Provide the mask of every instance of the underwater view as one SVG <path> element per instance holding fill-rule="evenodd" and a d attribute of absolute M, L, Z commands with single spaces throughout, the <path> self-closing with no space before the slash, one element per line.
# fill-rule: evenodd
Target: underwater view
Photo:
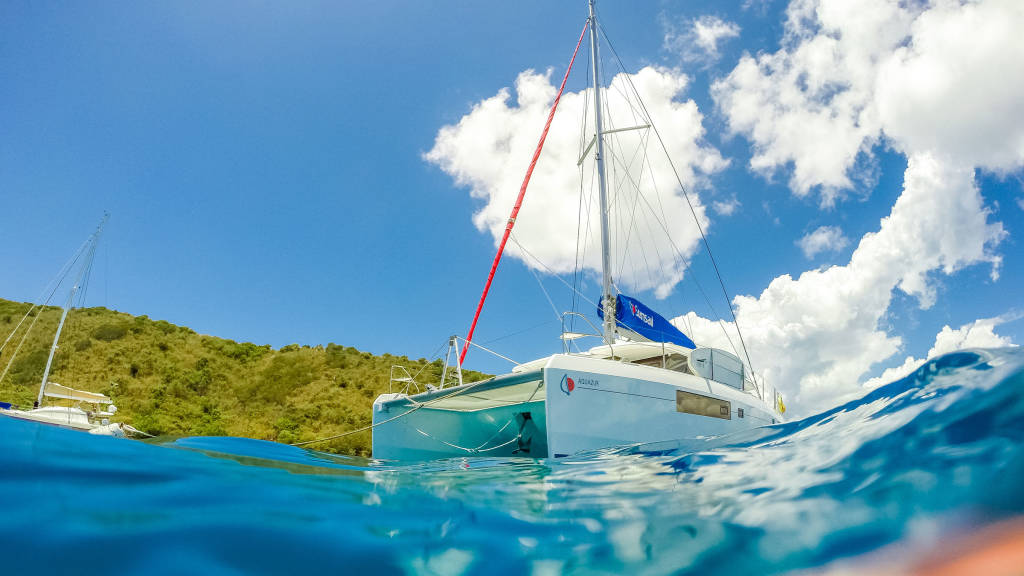
<path fill-rule="evenodd" d="M 4 573 L 241 574 L 329 570 L 336 573 L 413 574 L 618 574 L 955 573 L 1020 574 L 1024 530 L 1024 350 L 965 350 L 933 359 L 906 378 L 875 389 L 862 398 L 809 418 L 724 437 L 623 447 L 556 459 L 462 458 L 416 463 L 398 463 L 332 455 L 265 441 L 210 437 L 134 441 L 101 437 L 13 419 L 0 418 L 0 488 L 5 496 L 0 533 Z"/>

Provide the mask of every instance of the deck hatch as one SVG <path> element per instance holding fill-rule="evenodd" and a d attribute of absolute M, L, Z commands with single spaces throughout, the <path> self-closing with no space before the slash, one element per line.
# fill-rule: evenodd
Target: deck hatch
<path fill-rule="evenodd" d="M 731 420 L 731 403 L 728 401 L 684 391 L 682 390 L 676 390 L 676 406 L 677 412 L 686 413 L 729 420 Z"/>

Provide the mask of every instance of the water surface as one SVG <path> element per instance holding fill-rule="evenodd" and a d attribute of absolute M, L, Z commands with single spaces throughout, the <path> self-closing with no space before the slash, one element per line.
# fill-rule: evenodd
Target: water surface
<path fill-rule="evenodd" d="M 1024 354 L 1020 350 L 963 351 L 931 361 L 909 377 L 874 390 L 861 399 L 813 417 L 724 437 L 618 448 L 554 460 L 474 457 L 412 464 L 398 464 L 331 455 L 268 442 L 234 438 L 189 438 L 152 443 L 116 440 L 0 417 L 0 487 L 5 501 L 0 519 L 0 561 L 5 573 L 224 574 L 281 573 L 469 574 L 651 573 L 777 574 L 798 571 L 912 571 L 930 559 L 942 558 L 972 534 L 1021 526 L 1024 498 Z"/>

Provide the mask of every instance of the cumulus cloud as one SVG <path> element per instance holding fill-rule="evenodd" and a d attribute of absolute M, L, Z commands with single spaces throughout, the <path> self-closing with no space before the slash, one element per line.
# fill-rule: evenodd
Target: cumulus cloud
<path fill-rule="evenodd" d="M 718 214 L 722 216 L 730 216 L 742 205 L 737 198 L 734 196 L 728 199 L 720 201 L 717 200 L 712 202 L 712 209 Z"/>
<path fill-rule="evenodd" d="M 848 245 L 849 241 L 843 234 L 840 228 L 835 226 L 821 226 L 799 239 L 795 243 L 803 252 L 806 258 L 811 259 L 820 252 L 836 252 L 844 248 Z"/>
<path fill-rule="evenodd" d="M 887 369 L 879 376 L 865 382 L 864 388 L 873 388 L 907 376 L 928 360 L 944 354 L 967 348 L 984 348 L 1016 346 L 1009 337 L 1004 337 L 995 333 L 995 328 L 1001 324 L 1021 318 L 1019 314 L 1009 314 L 993 318 L 979 319 L 955 329 L 947 325 L 936 335 L 935 342 L 924 358 L 919 359 L 908 355 L 901 365 Z"/>
<path fill-rule="evenodd" d="M 664 48 L 681 56 L 683 60 L 713 62 L 719 58 L 719 45 L 722 41 L 740 36 L 740 28 L 737 24 L 723 20 L 714 16 L 707 15 L 687 21 L 682 27 L 667 24 L 664 40 Z"/>
<path fill-rule="evenodd" d="M 821 409 L 859 395 L 864 389 L 859 383 L 875 364 L 896 355 L 903 342 L 898 336 L 891 335 L 880 325 L 895 288 L 918 299 L 921 307 L 929 307 L 935 299 L 934 276 L 937 270 L 947 275 L 973 264 L 988 263 L 996 269 L 1001 259 L 993 250 L 1006 235 L 1001 224 L 990 222 L 970 167 L 954 167 L 926 153 L 909 158 L 903 191 L 888 216 L 882 219 L 878 230 L 863 237 L 846 265 L 806 271 L 797 278 L 786 275 L 775 278 L 759 296 L 738 296 L 733 301 L 755 368 L 786 395 L 797 414 Z M 677 325 L 689 327 L 700 343 L 730 346 L 719 324 L 701 320 L 692 313 L 676 320 Z"/>
<path fill-rule="evenodd" d="M 793 166 L 789 185 L 797 195 L 806 196 L 814 188 L 820 188 L 823 204 L 832 204 L 839 192 L 853 186 L 849 173 L 858 155 L 867 152 L 878 138 L 879 123 L 871 105 L 875 75 L 878 64 L 904 37 L 913 15 L 897 3 L 884 0 L 869 0 L 863 3 L 825 0 L 821 2 L 795 1 L 788 8 L 787 36 L 780 51 L 755 56 L 745 55 L 730 74 L 712 85 L 712 94 L 727 120 L 731 131 L 745 135 L 755 147 L 750 168 L 767 175 L 785 166 Z"/>
<path fill-rule="evenodd" d="M 515 99 L 508 88 L 478 103 L 456 124 L 442 127 L 425 159 L 438 166 L 482 204 L 473 217 L 474 224 L 499 242 L 556 91 L 549 75 L 528 71 L 521 73 L 515 82 Z M 666 235 L 662 222 L 693 222 L 692 216 L 663 152 L 648 129 L 609 134 L 606 164 L 616 197 L 609 216 L 617 233 L 612 239 L 616 279 L 626 287 L 654 290 L 664 296 L 683 277 L 683 261 L 677 258 L 676 247 L 685 258 L 695 249 L 700 238 L 695 226 L 671 226 Z M 577 260 L 577 214 L 581 213 L 579 157 L 586 142 L 580 138 L 581 120 L 588 95 L 587 91 L 564 94 L 515 227 L 516 239 L 523 248 L 556 273 L 572 272 Z M 717 150 L 703 141 L 702 116 L 693 100 L 681 101 L 688 77 L 676 71 L 646 67 L 630 77 L 616 75 L 603 100 L 609 112 L 605 129 L 632 127 L 643 123 L 622 95 L 630 93 L 629 79 L 635 86 L 657 126 L 671 127 L 672 138 L 665 140 L 682 181 L 688 186 L 697 216 L 703 226 L 710 224 L 695 189 L 728 164 Z M 580 247 L 582 268 L 600 271 L 599 226 L 596 192 L 590 188 L 594 180 L 587 176 L 582 205 Z M 517 247 L 510 244 L 509 253 L 534 268 L 544 268 Z M 630 181 L 626 173 L 653 175 Z M 593 161 L 588 156 L 582 168 L 591 172 Z M 592 125 L 587 123 L 587 140 L 593 133 Z"/>
<path fill-rule="evenodd" d="M 819 192 L 822 205 L 830 205 L 857 182 L 874 146 L 883 140 L 908 158 L 902 193 L 877 230 L 862 237 L 847 264 L 775 278 L 759 296 L 738 296 L 733 302 L 755 365 L 790 397 L 797 412 L 821 409 L 862 393 L 872 366 L 895 356 L 904 343 L 882 325 L 895 289 L 914 297 L 926 309 L 937 299 L 936 280 L 968 266 L 987 262 L 995 281 L 1002 261 L 996 249 L 1007 235 L 1001 223 L 992 221 L 974 177 L 977 167 L 999 172 L 1017 169 L 1024 163 L 1024 117 L 1013 105 L 1024 100 L 1024 77 L 1007 72 L 1024 67 L 1024 40 L 1012 33 L 1024 28 L 1024 4 L 1012 0 L 918 3 L 885 0 L 851 3 L 840 0 L 793 0 L 787 11 L 786 33 L 779 51 L 743 57 L 731 72 L 713 85 L 712 93 L 731 130 L 748 138 L 754 150 L 750 167 L 768 176 L 783 168 L 790 170 L 790 187 L 799 197 Z M 930 355 L 954 346 L 1007 343 L 993 332 L 994 323 L 985 320 L 957 330 L 943 329 Z M 719 326 L 690 315 L 685 320 L 698 338 L 728 346 Z M 908 369 L 920 360 L 910 357 L 897 369 Z M 828 245 L 808 240 L 808 247 Z"/>
<path fill-rule="evenodd" d="M 955 158 L 963 163 L 996 171 L 1010 170 L 1024 162 L 1024 115 L 1020 112 L 1024 96 L 1024 44 L 1020 37 L 1024 24 L 1024 4 L 1018 0 L 987 0 L 963 3 L 939 2 L 919 16 L 912 24 L 909 44 L 901 46 L 880 64 L 874 101 L 885 133 L 904 151 L 929 150 Z"/>
<path fill-rule="evenodd" d="M 755 148 L 750 167 L 766 175 L 791 167 L 790 188 L 801 197 L 819 189 L 822 205 L 830 205 L 859 179 L 871 179 L 862 161 L 883 136 L 903 153 L 930 152 L 955 159 L 963 164 L 1005 171 L 1024 160 L 1024 116 L 1015 112 L 1024 95 L 1024 75 L 1009 72 L 1024 67 L 1024 45 L 1015 34 L 1024 27 L 1024 4 L 1014 0 L 983 0 L 976 2 L 907 3 L 896 0 L 869 0 L 853 3 L 842 0 L 794 0 L 787 10 L 786 36 L 778 52 L 744 56 L 729 75 L 713 84 L 713 95 L 733 132 L 745 135 Z"/>

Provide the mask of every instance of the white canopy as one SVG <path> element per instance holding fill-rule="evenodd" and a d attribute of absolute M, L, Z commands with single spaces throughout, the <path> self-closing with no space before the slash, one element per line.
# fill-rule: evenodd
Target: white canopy
<path fill-rule="evenodd" d="M 60 384 L 52 382 L 48 382 L 44 392 L 44 396 L 54 398 L 86 402 L 97 404 L 112 404 L 112 400 L 108 397 L 102 394 L 85 391 L 76 390 Z"/>

